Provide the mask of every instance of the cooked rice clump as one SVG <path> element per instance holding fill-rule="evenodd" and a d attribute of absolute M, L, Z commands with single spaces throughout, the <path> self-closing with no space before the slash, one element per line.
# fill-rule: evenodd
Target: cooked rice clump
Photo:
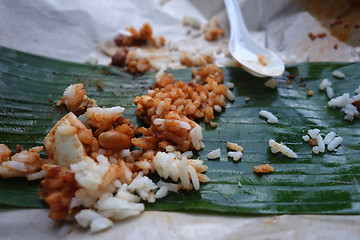
<path fill-rule="evenodd" d="M 149 90 L 147 95 L 139 96 L 135 98 L 134 103 L 137 104 L 137 114 L 139 118 L 144 119 L 146 123 L 151 127 L 142 133 L 145 135 L 153 135 L 152 132 L 158 132 L 157 137 L 152 137 L 151 142 L 157 144 L 160 148 L 164 148 L 170 144 L 174 144 L 177 150 L 184 151 L 191 149 L 198 150 L 205 146 L 199 140 L 201 132 L 201 128 L 193 121 L 197 118 L 204 118 L 207 124 L 214 118 L 214 109 L 220 111 L 226 104 L 226 97 L 229 89 L 222 84 L 223 78 L 222 70 L 215 65 L 209 65 L 208 67 L 193 71 L 194 80 L 186 84 L 180 80 L 177 83 L 172 74 L 165 75 L 164 73 L 157 78 L 155 86 L 153 90 Z"/>
<path fill-rule="evenodd" d="M 161 47 L 165 45 L 165 40 L 163 36 L 153 37 L 153 32 L 150 24 L 146 23 L 137 31 L 134 27 L 130 27 L 126 29 L 131 35 L 130 36 L 122 34 L 119 34 L 114 40 L 115 44 L 120 47 L 118 51 L 112 56 L 112 65 L 121 67 L 126 66 L 126 71 L 132 74 L 148 71 L 151 69 L 151 64 L 148 58 L 138 54 L 138 49 L 129 51 L 127 47 L 140 46 L 144 45 L 151 46 L 157 48 Z"/>
<path fill-rule="evenodd" d="M 237 161 L 241 159 L 242 157 L 242 155 L 243 147 L 238 145 L 237 143 L 227 142 L 227 146 L 229 150 L 234 150 L 228 152 L 228 156 L 233 158 L 234 161 Z"/>
<path fill-rule="evenodd" d="M 225 30 L 220 27 L 219 22 L 217 17 L 215 16 L 207 23 L 205 25 L 203 29 L 204 34 L 204 38 L 208 41 L 216 41 L 219 37 L 224 36 Z"/>
<path fill-rule="evenodd" d="M 194 160 L 186 158 L 192 153 L 182 154 L 173 150 L 168 144 L 168 149 L 171 153 L 161 152 L 157 144 L 152 143 L 152 134 L 142 138 L 136 138 L 135 135 L 140 133 L 139 129 L 132 125 L 129 120 L 122 117 L 123 107 L 105 108 L 93 107 L 88 109 L 79 119 L 71 112 L 58 122 L 50 132 L 44 141 L 48 157 L 57 165 L 46 164 L 42 167 L 47 173 L 47 177 L 43 180 L 40 195 L 49 205 L 51 210 L 50 217 L 58 220 L 74 216 L 81 226 L 89 226 L 92 232 L 99 231 L 112 226 L 112 220 L 116 220 L 139 214 L 144 208 L 142 201 L 154 202 L 158 198 L 166 196 L 169 191 L 174 191 L 174 186 L 163 184 L 159 186 L 145 175 L 156 172 L 165 179 L 169 177 L 174 181 L 180 183 L 174 183 L 176 191 L 180 189 L 190 190 L 199 189 L 200 183 L 210 181 L 203 173 L 207 168 L 201 160 Z M 193 145 L 197 147 L 201 140 L 201 127 L 194 122 L 184 122 L 180 120 L 166 118 L 153 121 L 158 124 L 157 129 L 171 132 L 189 130 Z M 129 151 L 132 145 L 140 146 L 144 149 Z M 7 159 L 7 154 L 5 150 L 2 158 Z M 78 211 L 84 208 L 91 209 L 91 211 Z M 196 131 L 196 136 L 192 136 L 192 131 Z M 142 132 L 150 133 L 149 128 Z"/>
<path fill-rule="evenodd" d="M 345 114 L 344 119 L 349 121 L 353 121 L 354 117 L 359 118 L 360 116 L 360 94 L 354 95 L 356 96 L 350 97 L 350 93 L 344 93 L 344 94 L 335 98 L 333 98 L 328 102 L 328 106 L 331 107 L 339 107 Z"/>
<path fill-rule="evenodd" d="M 138 128 L 122 115 L 125 109 L 119 106 L 108 108 L 99 108 L 95 101 L 88 98 L 82 84 L 71 85 L 65 90 L 64 96 L 58 104 L 65 104 L 70 111 L 74 111 L 78 116 L 71 112 L 58 121 L 45 138 L 44 143 L 48 160 L 41 159 L 39 153 L 44 147 L 34 147 L 27 151 L 23 150 L 11 156 L 11 152 L 7 146 L 0 144 L 0 176 L 5 177 L 27 176 L 29 180 L 46 177 L 41 183 L 40 198 L 44 199 L 50 207 L 50 217 L 56 220 L 74 218 L 81 226 L 90 227 L 91 232 L 100 231 L 113 226 L 113 221 L 136 215 L 144 210 L 144 205 L 141 201 L 154 202 L 159 198 L 165 197 L 170 191 L 199 189 L 201 183 L 210 181 L 204 173 L 207 169 L 202 160 L 189 158 L 194 154 L 190 150 L 199 150 L 203 148 L 201 127 L 193 119 L 204 117 L 206 122 L 210 122 L 214 115 L 213 110 L 221 111 L 224 105 L 228 90 L 222 83 L 223 79 L 222 70 L 214 65 L 193 72 L 195 82 L 191 82 L 187 85 L 180 81 L 176 83 L 172 75 L 162 75 L 157 78 L 156 87 L 146 95 L 136 98 L 138 116 L 146 121 L 151 126 Z M 156 172 L 163 178 L 173 182 L 162 182 L 155 183 L 146 175 Z M 132 150 L 134 146 L 141 149 Z"/>
<path fill-rule="evenodd" d="M 140 29 L 138 32 L 134 27 L 129 27 L 125 29 L 132 35 L 128 36 L 123 34 L 119 34 L 114 40 L 115 44 L 120 47 L 123 46 L 138 46 L 142 45 L 151 44 L 156 47 L 164 46 L 165 44 L 165 39 L 161 36 L 157 37 L 153 37 L 153 32 L 151 27 L 149 23 L 145 23 Z"/>
<path fill-rule="evenodd" d="M 79 224 L 85 227 L 89 227 L 92 232 L 103 230 L 113 225 L 113 220 L 123 219 L 140 213 L 144 208 L 142 201 L 155 202 L 157 198 L 163 198 L 170 191 L 200 189 L 200 183 L 210 181 L 204 173 L 207 168 L 200 159 L 189 159 L 193 154 L 190 150 L 198 150 L 204 147 L 201 128 L 193 119 L 203 117 L 209 122 L 213 117 L 213 109 L 217 106 L 225 106 L 225 100 L 228 89 L 221 84 L 223 78 L 221 69 L 213 66 L 193 72 L 198 82 L 206 84 L 192 83 L 186 85 L 180 80 L 177 84 L 170 73 L 167 77 L 164 74 L 157 79 L 157 87 L 153 90 L 149 90 L 149 95 L 138 97 L 134 100 L 138 105 L 137 114 L 149 124 L 149 128 L 137 128 L 127 119 L 123 118 L 122 114 L 125 109 L 121 107 L 103 108 L 95 106 L 86 106 L 82 109 L 87 111 L 78 117 L 71 112 L 64 117 L 57 123 L 44 140 L 47 155 L 51 164 L 46 164 L 41 167 L 47 175 L 42 182 L 42 188 L 39 194 L 50 206 L 50 217 L 57 220 L 75 217 Z M 174 183 L 162 182 L 154 183 L 147 175 L 155 172 Z M 8 159 L 8 151 L 3 148 L 1 157 L 4 161 Z M 67 106 L 72 99 L 64 97 L 63 101 Z M 76 91 L 82 91 L 82 85 L 77 85 Z M 129 150 L 134 146 L 140 150 Z M 74 90 L 72 85 L 68 90 Z"/>
<path fill-rule="evenodd" d="M 0 176 L 3 178 L 21 177 L 25 177 L 29 180 L 41 179 L 46 175 L 45 171 L 41 171 L 41 166 L 46 162 L 49 160 L 41 159 L 39 152 L 43 150 L 43 146 L 34 147 L 28 150 L 23 150 L 11 156 L 11 151 L 5 144 L 0 144 Z"/>
<path fill-rule="evenodd" d="M 72 112 L 78 115 L 82 113 L 89 107 L 97 106 L 97 101 L 89 98 L 86 94 L 86 89 L 84 89 L 84 85 L 81 83 L 77 84 L 75 84 L 68 86 L 65 90 L 62 99 L 57 103 L 57 107 L 58 106 L 62 104 L 65 104 L 68 109 Z"/>
<path fill-rule="evenodd" d="M 310 145 L 313 146 L 312 150 L 314 154 L 324 153 L 326 149 L 326 145 L 328 151 L 337 151 L 336 148 L 342 143 L 343 139 L 342 137 L 336 137 L 336 132 L 332 131 L 327 134 L 326 134 L 324 138 L 321 136 L 320 131 L 319 129 L 309 129 L 308 131 L 308 135 L 305 135 L 302 137 L 304 141 L 309 141 Z"/>

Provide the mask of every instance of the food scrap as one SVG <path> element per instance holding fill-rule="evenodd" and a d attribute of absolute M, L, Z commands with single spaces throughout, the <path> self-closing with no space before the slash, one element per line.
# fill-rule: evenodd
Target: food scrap
<path fill-rule="evenodd" d="M 46 175 L 45 171 L 41 171 L 41 166 L 49 161 L 41 158 L 39 152 L 43 150 L 43 147 L 41 146 L 34 147 L 28 150 L 18 149 L 22 151 L 20 151 L 11 156 L 11 150 L 4 144 L 0 144 L 0 175 L 2 178 L 25 177 L 29 180 L 41 179 Z"/>
<path fill-rule="evenodd" d="M 268 164 L 262 164 L 264 165 L 260 165 L 254 166 L 254 172 L 258 174 L 261 173 L 269 173 L 274 171 L 274 167 L 273 167 Z"/>
<path fill-rule="evenodd" d="M 278 80 L 273 78 L 271 79 L 270 79 L 264 83 L 265 86 L 269 88 L 274 89 L 278 86 Z"/>
<path fill-rule="evenodd" d="M 218 149 L 216 149 L 212 151 L 207 155 L 208 159 L 213 159 L 220 158 L 221 156 L 221 151 L 219 147 Z"/>
<path fill-rule="evenodd" d="M 262 66 L 267 66 L 268 65 L 268 61 L 266 59 L 264 55 L 260 54 L 257 55 L 258 60 Z"/>
<path fill-rule="evenodd" d="M 222 84 L 223 80 L 222 70 L 214 64 L 197 70 L 193 70 L 193 80 L 187 84 L 176 80 L 173 75 L 160 72 L 156 75 L 156 86 L 145 95 L 135 97 L 134 102 L 137 106 L 136 115 L 147 123 L 148 127 L 137 127 L 131 123 L 129 119 L 123 117 L 124 108 L 119 106 L 107 108 L 98 106 L 97 101 L 88 97 L 82 83 L 74 84 L 67 87 L 57 106 L 65 105 L 70 112 L 57 122 L 44 140 L 47 159 L 42 159 L 39 154 L 43 147 L 34 147 L 27 151 L 18 145 L 18 152 L 12 156 L 9 148 L 5 144 L 0 144 L 0 174 L 3 178 L 24 176 L 31 180 L 43 178 L 39 195 L 50 207 L 49 217 L 55 220 L 74 218 L 82 227 L 90 227 L 90 232 L 97 232 L 113 226 L 113 221 L 137 215 L 145 209 L 142 201 L 153 202 L 164 197 L 171 191 L 177 192 L 181 189 L 186 191 L 199 190 L 201 183 L 208 182 L 209 178 L 205 174 L 207 168 L 200 159 L 191 159 L 194 150 L 200 150 L 205 146 L 202 141 L 202 129 L 193 119 L 202 118 L 213 125 L 214 111 L 220 112 L 225 105 L 229 89 Z M 155 172 L 167 182 L 160 181 L 156 183 L 147 175 Z M 220 157 L 220 148 L 209 154 L 209 158 Z M 237 144 L 227 145 L 234 149 L 241 149 Z"/>
<path fill-rule="evenodd" d="M 273 124 L 278 122 L 278 118 L 271 113 L 271 112 L 264 110 L 260 110 L 259 115 L 266 118 L 268 123 L 272 123 Z"/>
<path fill-rule="evenodd" d="M 228 156 L 233 158 L 234 161 L 237 161 L 241 159 L 243 154 L 242 151 L 243 153 L 243 147 L 238 145 L 237 143 L 229 142 L 227 142 L 227 147 L 229 150 L 233 150 L 228 152 Z"/>
<path fill-rule="evenodd" d="M 204 27 L 203 32 L 204 32 L 204 36 L 207 41 L 213 41 L 217 40 L 220 36 L 224 36 L 224 29 L 220 28 L 218 19 L 217 17 L 213 17 Z"/>
<path fill-rule="evenodd" d="M 308 141 L 312 148 L 313 153 L 317 154 L 322 153 L 324 153 L 326 149 L 326 145 L 328 151 L 336 151 L 336 148 L 342 143 L 343 139 L 342 137 L 336 137 L 336 132 L 332 131 L 326 134 L 324 138 L 323 137 L 320 133 L 320 129 L 309 129 L 307 135 L 302 136 L 303 141 Z"/>
<path fill-rule="evenodd" d="M 272 153 L 282 152 L 284 154 L 290 158 L 298 158 L 298 155 L 289 148 L 284 144 L 282 143 L 278 143 L 272 139 L 269 140 L 269 145 L 271 148 Z"/>
<path fill-rule="evenodd" d="M 129 47 L 130 46 L 152 45 L 156 47 L 160 47 L 165 45 L 165 39 L 161 36 L 157 37 L 153 37 L 152 29 L 149 23 L 145 23 L 138 32 L 134 27 L 130 27 L 126 29 L 131 35 L 130 36 L 122 34 L 119 34 L 114 40 L 115 44 L 120 47 L 125 46 Z"/>
<path fill-rule="evenodd" d="M 130 36 L 122 34 L 119 34 L 114 40 L 115 44 L 120 48 L 116 52 L 112 57 L 111 65 L 121 67 L 126 66 L 126 71 L 133 74 L 149 71 L 152 67 L 148 58 L 137 53 L 139 46 L 151 46 L 157 48 L 159 48 L 165 45 L 165 39 L 161 36 L 157 37 L 153 37 L 152 29 L 149 23 L 145 23 L 138 32 L 133 26 L 126 29 L 131 34 Z M 136 47 L 131 49 L 128 47 Z"/>
<path fill-rule="evenodd" d="M 332 72 L 332 75 L 337 78 L 342 79 L 345 77 L 345 74 L 342 72 L 338 70 L 336 70 Z"/>
<path fill-rule="evenodd" d="M 317 38 L 325 38 L 326 37 L 326 33 L 320 33 L 316 35 L 314 35 L 314 34 L 310 32 L 308 35 L 309 38 L 313 41 Z"/>

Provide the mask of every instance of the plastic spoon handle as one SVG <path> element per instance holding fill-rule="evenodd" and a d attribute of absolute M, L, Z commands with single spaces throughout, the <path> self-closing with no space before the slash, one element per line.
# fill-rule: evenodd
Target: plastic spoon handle
<path fill-rule="evenodd" d="M 229 43 L 229 50 L 232 55 L 238 62 L 242 64 L 244 69 L 250 73 L 258 77 L 275 76 L 281 75 L 284 71 L 284 65 L 277 55 L 267 49 L 263 47 L 253 40 L 247 29 L 237 0 L 224 0 L 230 24 L 231 31 Z"/>
<path fill-rule="evenodd" d="M 230 22 L 231 36 L 232 37 L 240 36 L 249 37 L 250 35 L 248 31 L 244 21 L 243 16 L 238 3 L 237 0 L 224 0 L 225 3 L 228 16 Z"/>

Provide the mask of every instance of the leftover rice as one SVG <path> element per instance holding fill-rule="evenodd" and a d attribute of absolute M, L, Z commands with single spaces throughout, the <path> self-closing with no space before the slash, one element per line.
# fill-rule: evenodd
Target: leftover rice
<path fill-rule="evenodd" d="M 137 115 L 149 124 L 148 128 L 135 126 L 122 115 L 125 108 L 118 106 L 107 108 L 97 106 L 96 101 L 87 97 L 83 84 L 70 85 L 64 92 L 64 97 L 57 103 L 66 105 L 70 112 L 60 119 L 44 139 L 45 148 L 48 159 L 43 160 L 38 153 L 43 147 L 35 147 L 28 151 L 24 150 L 10 157 L 11 151 L 4 145 L 0 145 L 1 169 L 18 168 L 9 177 L 26 176 L 30 179 L 43 178 L 39 195 L 50 207 L 50 217 L 57 220 L 74 218 L 81 226 L 89 227 L 91 232 L 97 232 L 113 226 L 113 221 L 137 215 L 144 210 L 144 205 L 141 201 L 154 202 L 159 198 L 163 198 L 171 191 L 176 192 L 181 189 L 188 191 L 200 189 L 200 183 L 208 182 L 209 178 L 204 173 L 207 169 L 202 160 L 189 158 L 193 156 L 192 150 L 199 150 L 203 148 L 201 127 L 194 120 L 202 117 L 209 123 L 214 116 L 214 111 L 221 112 L 226 103 L 226 97 L 229 90 L 222 83 L 223 79 L 222 70 L 213 64 L 208 67 L 193 71 L 194 80 L 187 85 L 181 81 L 176 82 L 171 74 L 156 74 L 156 86 L 145 95 L 136 97 L 134 101 L 137 105 Z M 146 175 L 156 172 L 164 179 L 173 183 L 160 181 L 156 184 Z M 229 149 L 243 150 L 241 146 L 228 142 Z M 243 155 L 240 150 L 233 154 L 234 161 Z M 26 165 L 27 161 L 35 164 L 31 168 Z M 220 148 L 213 153 L 220 156 Z M 130 150 L 134 145 L 140 149 Z M 7 177 L 5 173 L 0 175 Z"/>
<path fill-rule="evenodd" d="M 298 158 L 298 155 L 285 145 L 282 143 L 278 143 L 272 139 L 269 140 L 269 145 L 271 148 L 273 153 L 280 152 L 281 152 L 290 158 Z"/>
<path fill-rule="evenodd" d="M 264 165 L 260 165 L 254 166 L 254 172 L 257 173 L 269 173 L 274 171 L 274 167 L 273 167 L 268 164 L 262 164 Z"/>

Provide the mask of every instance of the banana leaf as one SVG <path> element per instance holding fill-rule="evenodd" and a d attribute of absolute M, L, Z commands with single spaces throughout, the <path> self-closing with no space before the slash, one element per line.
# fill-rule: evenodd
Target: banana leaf
<path fill-rule="evenodd" d="M 234 83 L 235 102 L 229 101 L 224 110 L 215 116 L 216 128 L 211 127 L 200 120 L 206 147 L 196 154 L 208 165 L 207 174 L 211 180 L 206 184 L 202 184 L 199 191 L 183 191 L 178 194 L 171 194 L 155 203 L 146 205 L 146 210 L 213 212 L 231 214 L 303 214 L 307 213 L 324 214 L 360 214 L 360 208 L 360 123 L 356 118 L 352 123 L 343 119 L 344 115 L 339 109 L 327 107 L 328 97 L 318 87 L 323 77 L 332 81 L 336 97 L 348 91 L 352 95 L 360 83 L 360 63 L 304 63 L 287 66 L 285 76 L 280 77 L 278 88 L 273 90 L 264 86 L 264 79 L 254 77 L 239 68 L 224 68 L 224 81 Z M 139 127 L 143 122 L 137 119 L 135 112 L 136 108 L 132 102 L 135 96 L 144 94 L 150 86 L 154 84 L 154 73 L 149 72 L 137 77 L 127 74 L 121 69 L 107 66 L 72 63 L 29 54 L 2 47 L 0 47 L 0 142 L 6 144 L 14 151 L 18 143 L 26 149 L 43 143 L 43 139 L 59 119 L 66 114 L 66 110 L 55 107 L 55 102 L 60 99 L 65 88 L 70 84 L 83 82 L 89 96 L 98 100 L 99 105 L 108 107 L 119 105 L 126 107 L 124 115 Z M 0 207 L 47 207 L 44 203 L 38 199 L 39 181 L 29 182 L 25 179 L 0 179 Z M 302 140 L 302 136 L 311 128 L 319 128 L 323 134 L 333 131 L 345 139 L 338 151 L 313 154 L 310 145 Z M 300 156 L 296 159 L 291 159 L 280 153 L 272 154 L 267 141 L 272 138 L 284 143 Z M 236 142 L 244 147 L 243 158 L 237 162 L 227 156 L 226 141 Z M 171 70 L 177 80 L 188 81 L 192 80 L 191 69 Z M 268 163 L 276 170 L 269 174 L 258 175 L 253 172 L 253 166 Z M 279 118 L 278 124 L 270 124 L 258 114 L 261 109 L 268 110 Z M 207 160 L 207 153 L 219 147 L 222 153 L 219 159 Z M 331 72 L 336 69 L 346 73 L 346 79 L 340 80 L 333 77 Z M 297 75 L 290 81 L 286 81 L 286 74 Z M 307 96 L 307 90 L 313 90 L 313 96 Z M 97 86 L 97 82 L 103 85 L 103 90 Z M 244 101 L 247 96 L 250 100 Z"/>

